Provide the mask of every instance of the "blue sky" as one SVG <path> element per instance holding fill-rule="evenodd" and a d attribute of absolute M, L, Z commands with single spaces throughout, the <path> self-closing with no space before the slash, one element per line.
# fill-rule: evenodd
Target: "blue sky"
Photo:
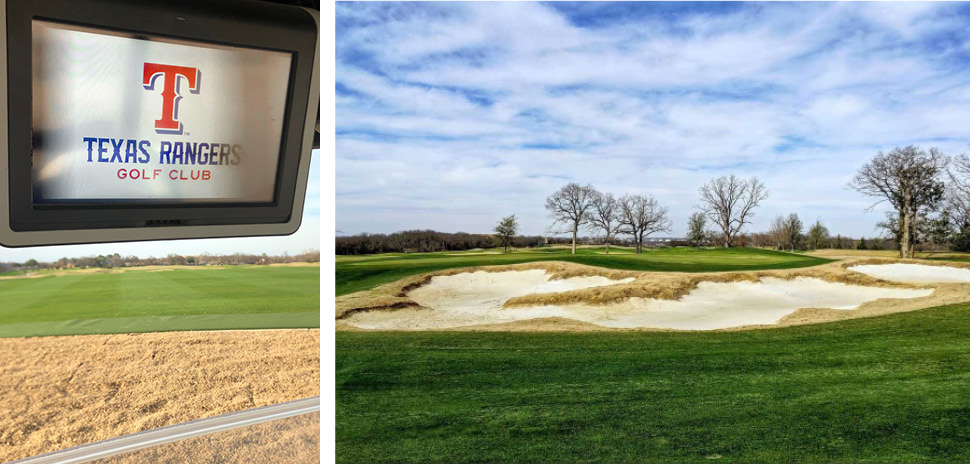
<path fill-rule="evenodd" d="M 213 254 L 230 254 L 238 252 L 256 254 L 280 255 L 285 252 L 296 254 L 311 250 L 320 250 L 320 200 L 321 194 L 320 171 L 320 150 L 313 150 L 312 155 L 302 222 L 300 229 L 293 235 L 281 237 L 258 237 L 119 243 L 19 248 L 8 248 L 0 247 L 0 262 L 22 262 L 32 258 L 41 261 L 52 261 L 65 257 L 95 256 L 105 254 L 119 253 L 124 256 L 133 255 L 141 257 L 163 257 L 173 253 L 185 255 L 196 255 L 206 252 Z"/>
<path fill-rule="evenodd" d="M 963 3 L 367 3 L 339 2 L 336 11 L 336 233 L 347 234 L 429 228 L 445 231 L 489 232 L 501 216 L 517 213 L 525 234 L 546 233 L 550 222 L 543 208 L 544 198 L 567 182 L 590 183 L 604 192 L 651 194 L 669 208 L 676 236 L 684 233 L 688 215 L 697 209 L 699 185 L 719 175 L 759 176 L 772 195 L 759 207 L 752 230 L 766 229 L 775 215 L 797 212 L 806 223 L 820 217 L 833 233 L 870 237 L 883 212 L 863 212 L 872 202 L 845 187 L 857 169 L 879 151 L 912 144 L 960 155 L 970 148 L 970 11 Z"/>

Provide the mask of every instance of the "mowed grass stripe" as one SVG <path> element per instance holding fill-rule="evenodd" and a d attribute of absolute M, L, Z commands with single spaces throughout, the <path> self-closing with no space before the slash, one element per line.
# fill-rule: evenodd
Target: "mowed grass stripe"
<path fill-rule="evenodd" d="M 727 462 L 956 462 L 970 459 L 970 305 L 962 304 L 907 313 L 818 325 L 754 331 L 711 333 L 343 333 L 336 333 L 336 449 L 339 462 L 709 462 L 709 458 Z"/>
<path fill-rule="evenodd" d="M 78 319 L 49 322 L 35 322 L 4 324 L 0 325 L 0 338 L 69 335 L 106 334 L 206 330 L 284 329 L 291 328 L 319 328 L 319 312 L 268 314 L 219 314 L 176 316 L 119 317 L 99 319 Z"/>
<path fill-rule="evenodd" d="M 683 272 L 714 272 L 793 268 L 812 266 L 831 262 L 826 259 L 797 254 L 747 248 L 715 249 L 669 248 L 650 250 L 638 255 L 625 248 L 611 247 L 611 253 L 607 256 L 601 248 L 582 248 L 577 255 L 570 254 L 568 248 L 557 247 L 553 248 L 542 248 L 509 254 L 470 253 L 466 252 L 450 253 L 387 254 L 363 257 L 355 256 L 338 256 L 336 260 L 336 296 L 368 289 L 409 276 L 451 268 L 515 264 L 531 262 L 556 260 L 614 269 L 648 271 Z"/>
<path fill-rule="evenodd" d="M 119 273 L 69 273 L 29 279 L 0 280 L 0 324 L 108 318 L 213 314 L 276 314 L 319 312 L 319 267 L 241 266 L 221 269 L 182 269 L 157 271 L 129 270 Z"/>

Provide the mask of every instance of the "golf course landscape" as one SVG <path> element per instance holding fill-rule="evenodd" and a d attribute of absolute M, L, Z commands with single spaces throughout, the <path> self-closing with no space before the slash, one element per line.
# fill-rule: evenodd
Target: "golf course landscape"
<path fill-rule="evenodd" d="M 211 330 L 277 328 L 319 328 L 319 265 L 273 265 L 269 266 L 161 266 L 138 268 L 49 270 L 0 278 L 0 337 L 151 332 L 186 330 Z"/>
<path fill-rule="evenodd" d="M 608 255 L 603 247 L 581 247 L 574 256 L 565 246 L 550 246 L 524 250 L 510 254 L 503 254 L 494 250 L 481 250 L 458 252 L 428 253 L 392 253 L 373 255 L 336 257 L 336 296 L 367 289 L 412 275 L 453 268 L 495 265 L 504 265 L 548 261 L 562 261 L 619 270 L 685 272 L 709 272 L 795 268 L 822 264 L 829 260 L 810 256 L 755 249 L 721 248 L 664 248 L 652 250 L 637 255 L 632 247 L 611 247 Z"/>
<path fill-rule="evenodd" d="M 938 2 L 524 2 L 338 3 L 336 7 L 334 173 L 335 458 L 340 463 L 857 463 L 970 462 L 970 106 L 970 49 L 952 43 L 970 44 L 970 4 Z M 321 319 L 330 317 L 329 294 L 323 293 Z"/>
<path fill-rule="evenodd" d="M 867 267 L 888 268 L 902 263 L 915 268 L 967 273 L 962 253 L 928 259 L 897 260 L 885 253 L 830 250 L 808 253 L 787 253 L 747 248 L 712 249 L 666 248 L 635 255 L 623 250 L 588 247 L 571 256 L 566 248 L 553 247 L 504 255 L 487 251 L 337 257 L 338 320 L 336 339 L 336 448 L 338 462 L 773 462 L 909 462 L 970 460 L 970 391 L 966 390 L 969 368 L 970 294 L 967 283 L 910 284 L 870 277 L 861 271 Z M 512 306 L 508 300 L 498 311 L 513 312 L 548 303 L 555 294 L 571 305 L 569 296 L 612 298 L 607 289 L 646 284 L 654 279 L 701 288 L 707 279 L 734 284 L 759 285 L 752 277 L 783 280 L 816 279 L 845 286 L 930 292 L 932 296 L 890 297 L 863 303 L 856 308 L 799 310 L 785 317 L 793 323 L 752 330 L 702 331 L 610 330 L 588 324 L 519 322 L 458 330 L 362 330 L 340 323 L 373 313 L 396 314 L 429 312 L 419 308 L 376 308 L 341 317 L 340 301 L 401 290 L 406 298 L 444 278 L 475 275 L 468 271 L 486 271 L 497 283 L 501 273 L 531 268 L 560 274 L 549 282 L 565 282 L 593 272 L 610 279 L 593 288 L 525 296 Z M 425 272 L 441 277 L 421 278 Z"/>
<path fill-rule="evenodd" d="M 9 413 L 0 415 L 0 463 L 159 427 L 313 396 L 319 393 L 319 310 L 320 264 L 299 262 L 265 265 L 184 266 L 172 265 L 102 268 L 40 269 L 0 276 L 0 409 Z"/>

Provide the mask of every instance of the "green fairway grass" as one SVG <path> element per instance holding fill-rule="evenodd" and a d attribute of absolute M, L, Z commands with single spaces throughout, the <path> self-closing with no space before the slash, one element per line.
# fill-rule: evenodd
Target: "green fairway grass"
<path fill-rule="evenodd" d="M 292 327 L 319 327 L 318 318 L 308 317 L 308 313 L 319 314 L 319 268 L 295 266 L 228 266 L 220 268 L 128 270 L 116 273 L 90 273 L 78 272 L 48 273 L 42 277 L 0 280 L 0 337 L 88 333 L 109 333 L 209 329 L 246 329 Z"/>
<path fill-rule="evenodd" d="M 825 259 L 797 254 L 749 248 L 719 248 L 709 249 L 679 248 L 664 248 L 646 251 L 638 256 L 630 248 L 612 247 L 608 256 L 602 248 L 581 248 L 576 255 L 571 255 L 568 247 L 549 247 L 507 254 L 497 254 L 485 252 L 418 253 L 412 254 L 397 253 L 365 256 L 337 256 L 336 261 L 336 296 L 372 288 L 411 275 L 458 267 L 513 264 L 530 262 L 556 260 L 622 270 L 686 272 L 709 272 L 796 268 L 816 265 L 831 262 Z"/>
<path fill-rule="evenodd" d="M 765 462 L 967 462 L 970 455 L 970 305 L 963 304 L 880 317 L 780 329 L 714 333 L 369 333 L 337 332 L 336 339 L 336 453 L 338 462 Z"/>

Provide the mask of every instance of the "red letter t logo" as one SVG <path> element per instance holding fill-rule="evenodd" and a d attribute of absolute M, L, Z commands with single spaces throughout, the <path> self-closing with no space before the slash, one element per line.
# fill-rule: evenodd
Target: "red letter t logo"
<path fill-rule="evenodd" d="M 152 63 L 144 63 L 143 86 L 150 91 L 155 89 L 156 78 L 161 77 L 164 81 L 162 95 L 163 99 L 162 118 L 155 121 L 156 132 L 160 133 L 181 134 L 183 130 L 182 124 L 178 120 L 178 102 L 182 97 L 179 92 L 180 76 L 188 80 L 189 90 L 193 93 L 198 94 L 201 73 L 197 68 L 167 65 Z"/>

